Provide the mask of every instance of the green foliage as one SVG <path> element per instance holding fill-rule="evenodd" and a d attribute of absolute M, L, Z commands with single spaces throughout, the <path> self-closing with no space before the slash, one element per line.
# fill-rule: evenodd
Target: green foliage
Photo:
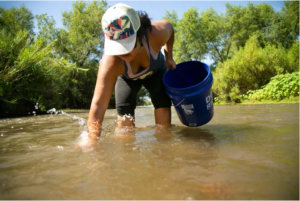
<path fill-rule="evenodd" d="M 68 75 L 76 66 L 70 63 L 64 59 L 59 57 L 54 57 L 52 54 L 53 42 L 45 46 L 43 38 L 39 38 L 34 42 L 28 38 L 29 33 L 26 30 L 20 31 L 13 37 L 13 35 L 4 30 L 0 33 L 0 49 L 4 50 L 0 58 L 1 67 L 0 68 L 0 92 L 1 112 L 9 111 L 11 113 L 16 113 L 28 110 L 28 106 L 34 109 L 33 106 L 38 102 L 43 107 L 51 107 L 53 103 L 60 105 L 64 101 L 59 98 L 59 94 L 63 92 L 67 88 L 68 84 L 65 79 Z"/>
<path fill-rule="evenodd" d="M 46 43 L 50 43 L 56 39 L 58 39 L 59 33 L 59 29 L 55 28 L 55 24 L 56 24 L 52 16 L 50 17 L 46 15 L 48 14 L 43 14 L 41 15 L 36 15 L 35 17 L 37 21 L 38 31 L 39 29 L 38 36 L 43 38 L 45 38 L 44 39 Z"/>
<path fill-rule="evenodd" d="M 291 46 L 291 47 L 288 51 L 286 56 L 288 60 L 288 65 L 290 66 L 291 70 L 295 71 L 299 71 L 299 42 L 298 40 L 294 40 L 294 42 Z"/>
<path fill-rule="evenodd" d="M 199 20 L 199 15 L 196 8 L 192 8 L 185 12 L 183 17 L 176 25 L 177 32 L 175 41 L 174 46 L 174 51 L 173 56 L 176 63 L 188 60 L 199 60 L 203 59 L 207 50 L 207 46 L 204 40 L 204 36 L 200 30 L 202 30 L 202 25 Z M 177 16 L 174 12 L 172 16 Z M 166 15 L 165 19 L 169 18 Z"/>
<path fill-rule="evenodd" d="M 196 8 L 191 8 L 185 12 L 182 19 L 178 19 L 177 13 L 174 11 L 171 12 L 167 11 L 164 17 L 172 23 L 176 31 L 174 49 L 174 58 L 177 63 L 189 60 L 200 60 L 208 56 L 214 60 L 213 67 L 217 66 L 219 62 L 224 62 L 229 59 L 241 48 L 243 48 L 252 35 L 256 35 L 258 44 L 261 48 L 270 44 L 278 47 L 280 46 L 286 49 L 290 48 L 299 34 L 299 2 L 295 1 L 285 1 L 281 12 L 275 12 L 271 5 L 264 3 L 256 5 L 250 3 L 245 7 L 226 4 L 227 9 L 225 15 L 219 14 L 211 8 L 203 12 L 199 15 Z"/>
<path fill-rule="evenodd" d="M 224 16 L 219 14 L 211 8 L 201 13 L 201 24 L 203 25 L 203 29 L 202 31 L 204 36 L 204 40 L 206 43 L 208 48 L 207 50 L 207 54 L 209 54 L 211 59 L 215 61 L 214 62 L 213 66 L 216 66 L 219 61 L 223 62 L 228 58 L 230 57 L 231 51 L 231 38 L 227 37 L 227 32 L 226 22 Z"/>
<path fill-rule="evenodd" d="M 249 90 L 245 96 L 243 97 L 246 99 L 252 100 L 253 101 L 258 100 L 256 101 L 267 100 L 272 100 L 279 101 L 288 98 L 295 97 L 299 96 L 299 72 L 295 72 L 293 73 L 289 73 L 282 75 L 278 75 L 272 78 L 270 82 L 265 86 L 258 90 Z"/>
<path fill-rule="evenodd" d="M 65 47 L 63 53 L 69 54 L 70 58 L 80 66 L 83 66 L 88 59 L 99 58 L 102 53 L 102 49 L 104 41 L 101 23 L 102 16 L 106 9 L 107 4 L 103 1 L 94 1 L 89 4 L 83 1 L 76 1 L 73 5 L 73 10 L 69 12 L 63 12 L 63 24 L 65 25 L 67 32 L 61 32 L 62 44 L 59 44 Z"/>
<path fill-rule="evenodd" d="M 7 29 L 9 33 L 13 35 L 17 34 L 19 30 L 25 30 L 29 32 L 29 33 L 33 35 L 33 29 L 34 25 L 33 18 L 34 18 L 32 13 L 23 5 L 21 5 L 19 9 L 14 7 L 8 10 L 6 10 L 0 7 L 0 25 L 1 29 Z"/>
<path fill-rule="evenodd" d="M 224 27 L 226 37 L 222 37 L 225 43 L 219 48 L 222 50 L 228 49 L 229 54 L 218 60 L 212 52 L 214 60 L 219 62 L 215 63 L 216 71 L 214 74 L 214 92 L 220 101 L 235 102 L 240 102 L 244 94 L 249 90 L 255 90 L 259 89 L 270 81 L 271 77 L 281 74 L 299 71 L 299 41 L 295 39 L 299 34 L 299 2 L 285 2 L 281 12 L 276 13 L 270 5 L 266 4 L 259 4 L 255 6 L 249 2 L 248 7 L 234 6 L 227 4 L 227 9 L 224 21 Z"/>
<path fill-rule="evenodd" d="M 62 94 L 66 103 L 65 107 L 70 108 L 89 108 L 93 94 L 96 81 L 97 73 L 100 59 L 103 53 L 104 35 L 102 31 L 101 22 L 102 17 L 107 7 L 106 1 L 94 1 L 89 3 L 82 1 L 77 1 L 73 3 L 73 9 L 68 12 L 63 12 L 63 23 L 65 27 L 64 29 L 59 29 L 55 28 L 55 21 L 47 15 L 36 16 L 38 20 L 39 36 L 45 38 L 48 43 L 56 39 L 56 41 L 53 49 L 56 55 L 60 55 L 78 67 L 78 68 L 87 70 L 86 72 L 80 71 L 73 71 L 69 74 L 68 81 L 69 85 L 64 94 Z"/>
<path fill-rule="evenodd" d="M 227 24 L 230 28 L 228 33 L 235 46 L 237 50 L 240 48 L 245 46 L 246 42 L 251 36 L 251 35 L 255 34 L 259 36 L 258 41 L 261 45 L 265 40 L 268 40 L 270 30 L 275 14 L 274 10 L 273 10 L 272 6 L 266 3 L 260 4 L 256 6 L 249 2 L 247 7 L 237 6 L 231 6 L 228 2 L 226 6 L 227 8 L 226 13 L 225 20 Z"/>
<path fill-rule="evenodd" d="M 253 35 L 246 44 L 245 48 L 241 48 L 232 58 L 223 63 L 219 64 L 214 74 L 214 82 L 213 89 L 221 101 L 226 101 L 241 102 L 241 95 L 245 94 L 247 91 L 259 89 L 268 83 L 273 76 L 289 72 L 295 72 L 295 65 L 290 64 L 288 54 L 283 47 L 276 48 L 274 45 L 268 45 L 264 48 L 259 47 L 257 36 Z M 290 58 L 293 62 L 296 58 Z"/>
<path fill-rule="evenodd" d="M 64 30 L 60 30 L 59 41 L 60 41 L 57 45 L 57 49 L 58 53 L 69 59 L 72 63 L 76 63 L 77 66 L 89 70 L 85 73 L 73 73 L 71 76 L 72 79 L 78 81 L 71 83 L 67 97 L 69 100 L 68 106 L 71 108 L 89 108 L 93 94 L 97 76 L 99 61 L 103 53 L 104 37 L 101 24 L 102 15 L 103 15 L 107 7 L 106 1 L 94 1 L 90 3 L 82 1 L 73 2 L 73 11 L 63 13 L 63 23 L 67 29 Z"/>
<path fill-rule="evenodd" d="M 284 5 L 281 12 L 277 14 L 276 18 L 274 18 L 274 22 L 272 26 L 273 30 L 274 30 L 273 35 L 273 39 L 277 44 L 281 44 L 283 47 L 287 49 L 291 47 L 294 41 L 299 35 L 299 1 L 284 1 Z"/>
<path fill-rule="evenodd" d="M 178 16 L 175 10 L 170 11 L 172 12 L 166 11 L 166 15 L 163 17 L 164 19 L 169 21 L 173 26 L 174 30 L 174 31 L 176 34 L 178 30 L 177 26 L 178 22 Z"/>
<path fill-rule="evenodd" d="M 149 106 L 149 100 L 148 102 L 147 97 L 151 96 L 150 95 L 147 89 L 143 86 L 142 87 L 140 91 L 139 91 L 137 95 L 138 97 L 137 101 L 137 105 L 144 105 L 148 104 Z"/>
<path fill-rule="evenodd" d="M 87 68 L 82 68 L 72 61 L 71 63 L 62 55 L 58 54 L 56 50 L 58 37 L 54 37 L 54 20 L 50 21 L 44 14 L 39 20 L 43 19 L 46 23 L 39 27 L 48 27 L 43 30 L 44 35 L 40 34 L 35 39 L 32 35 L 33 21 L 32 13 L 22 6 L 18 9 L 14 8 L 10 10 L 1 9 L 1 25 L 2 29 L 0 33 L 0 116 L 15 114 L 26 114 L 34 109 L 34 104 L 39 103 L 40 110 L 45 110 L 54 107 L 59 108 L 67 104 L 65 96 L 66 91 L 75 89 L 75 94 L 77 89 L 70 86 L 78 81 L 70 76 L 76 73 L 86 72 Z"/>

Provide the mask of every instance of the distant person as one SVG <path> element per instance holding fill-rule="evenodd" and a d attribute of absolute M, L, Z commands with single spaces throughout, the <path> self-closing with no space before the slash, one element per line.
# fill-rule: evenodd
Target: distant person
<path fill-rule="evenodd" d="M 101 135 L 101 125 L 110 100 L 113 92 L 115 88 L 116 109 L 118 114 L 117 120 L 121 120 L 124 115 L 130 115 L 134 118 L 134 114 L 136 106 L 137 94 L 143 85 L 149 92 L 155 109 L 154 113 L 156 125 L 161 125 L 167 128 L 171 123 L 171 100 L 164 91 L 163 76 L 168 68 L 176 69 L 176 65 L 173 59 L 172 52 L 174 40 L 174 31 L 171 23 L 165 20 L 157 21 L 151 21 L 145 12 L 137 12 L 131 7 L 124 4 L 118 3 L 107 10 L 102 18 L 102 26 L 105 36 L 104 53 L 101 59 L 94 93 L 89 114 L 88 125 L 89 138 L 92 142 Z M 119 128 L 127 126 L 134 127 L 134 120 L 126 118 L 118 123 Z M 160 50 L 164 45 L 165 58 Z"/>

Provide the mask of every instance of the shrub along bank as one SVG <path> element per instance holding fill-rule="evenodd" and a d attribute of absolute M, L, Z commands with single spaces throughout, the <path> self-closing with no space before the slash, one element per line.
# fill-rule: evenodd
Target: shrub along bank
<path fill-rule="evenodd" d="M 213 91 L 218 101 L 239 103 L 246 99 L 253 100 L 272 100 L 277 101 L 291 97 L 298 96 L 299 88 L 299 75 L 298 71 L 299 65 L 299 57 L 291 56 L 299 52 L 299 45 L 298 41 L 293 44 L 292 48 L 287 51 L 281 47 L 276 48 L 274 45 L 268 45 L 264 48 L 257 46 L 257 38 L 254 36 L 246 43 L 245 48 L 241 48 L 232 58 L 223 63 L 220 63 L 214 74 L 214 80 Z"/>

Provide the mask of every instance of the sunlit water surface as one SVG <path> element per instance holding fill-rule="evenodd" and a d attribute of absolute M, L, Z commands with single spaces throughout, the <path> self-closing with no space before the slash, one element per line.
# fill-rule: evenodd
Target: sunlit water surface
<path fill-rule="evenodd" d="M 67 115 L 59 114 L 0 120 L 0 199 L 106 199 L 263 199 L 299 199 L 299 104 L 278 104 L 272 105 L 215 106 L 215 114 L 212 120 L 205 126 L 194 128 L 185 127 L 180 122 L 173 108 L 172 122 L 174 126 L 168 131 L 156 130 L 154 126 L 153 108 L 137 108 L 136 113 L 136 123 L 137 129 L 129 135 L 119 135 L 115 130 L 116 110 L 108 110 L 105 117 L 104 132 L 94 150 L 88 151 L 77 150 L 73 148 L 78 144 L 84 125 L 79 119 L 87 119 L 88 113 L 74 113 Z"/>

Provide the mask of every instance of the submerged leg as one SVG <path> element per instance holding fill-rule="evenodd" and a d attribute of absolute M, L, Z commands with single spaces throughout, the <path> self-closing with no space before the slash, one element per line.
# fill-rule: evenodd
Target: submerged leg
<path fill-rule="evenodd" d="M 150 94 L 151 100 L 155 109 L 155 123 L 158 125 L 169 127 L 171 123 L 171 99 L 167 95 L 164 88 L 163 77 L 165 73 L 166 69 L 162 69 L 157 72 L 152 76 L 148 79 L 144 81 L 144 85 L 147 90 L 148 90 Z"/>
<path fill-rule="evenodd" d="M 160 139 L 167 139 L 173 137 L 173 136 L 170 129 L 169 129 L 171 125 L 171 111 L 170 107 L 166 107 L 168 108 L 161 108 L 155 109 L 155 117 L 156 127 L 156 131 L 154 136 L 159 140 Z"/>
<path fill-rule="evenodd" d="M 167 128 L 171 125 L 171 108 L 169 107 L 165 108 L 161 108 L 155 109 L 155 121 L 156 125 L 159 125 L 164 127 Z"/>
<path fill-rule="evenodd" d="M 134 116 L 130 116 L 126 117 L 127 115 L 122 116 L 118 115 L 117 117 L 118 125 L 119 128 L 126 127 L 134 127 L 135 125 L 134 120 Z"/>
<path fill-rule="evenodd" d="M 115 131 L 116 136 L 117 136 L 119 141 L 124 142 L 131 142 L 135 141 L 135 136 L 136 130 L 135 132 L 134 116 L 127 115 L 123 115 L 123 116 L 118 115 L 117 118 L 118 122 L 118 126 Z"/>

